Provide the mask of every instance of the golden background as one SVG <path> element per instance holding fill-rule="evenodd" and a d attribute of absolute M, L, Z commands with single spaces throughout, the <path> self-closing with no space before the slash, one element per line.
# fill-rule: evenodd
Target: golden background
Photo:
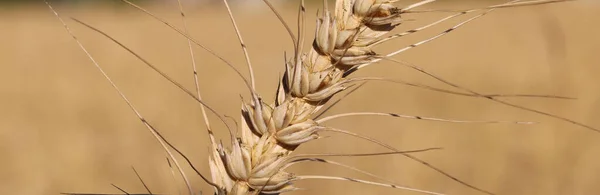
<path fill-rule="evenodd" d="M 61 192 L 120 193 L 111 183 L 133 193 L 145 193 L 144 189 L 131 169 L 133 165 L 154 193 L 173 194 L 185 189 L 179 177 L 174 181 L 160 146 L 96 69 L 42 2 L 0 8 L 0 194 L 57 194 Z M 334 120 L 329 125 L 366 135 L 405 150 L 433 147 L 445 148 L 415 155 L 473 185 L 500 194 L 598 194 L 600 190 L 600 134 L 556 119 L 494 103 L 484 99 L 451 95 L 385 82 L 370 82 L 331 110 L 328 114 L 356 111 L 373 111 L 468 120 L 512 120 L 541 122 L 534 125 L 499 124 L 462 124 L 367 116 Z M 469 24 L 433 42 L 401 54 L 395 58 L 416 64 L 440 76 L 481 93 L 551 94 L 578 97 L 577 101 L 536 98 L 503 98 L 510 102 L 562 116 L 599 128 L 600 104 L 600 4 L 590 0 L 540 6 L 499 10 Z M 207 162 L 208 142 L 198 104 L 131 55 L 111 41 L 71 20 L 67 21 L 78 37 L 147 119 L 192 160 L 202 173 L 209 174 Z M 194 89 L 190 59 L 185 39 L 159 22 L 132 8 L 115 3 L 108 5 L 83 4 L 55 6 L 65 18 L 74 17 L 105 31 L 128 46 L 190 89 Z M 291 56 L 292 49 L 289 37 L 272 13 L 258 1 L 236 3 L 232 7 L 249 50 L 257 78 L 257 89 L 268 102 L 272 101 L 278 77 L 283 71 L 284 50 Z M 398 155 L 372 157 L 336 157 L 332 159 L 363 169 L 403 185 L 450 194 L 482 194 L 455 182 L 420 164 Z M 190 33 L 208 47 L 227 58 L 247 75 L 244 58 L 223 5 L 217 2 L 185 6 Z M 223 114 L 239 120 L 240 95 L 247 97 L 247 91 L 239 78 L 219 60 L 195 46 L 195 55 L 199 65 L 200 87 L 207 103 Z M 296 183 L 305 190 L 289 194 L 417 194 L 400 190 L 339 181 L 308 180 Z M 302 146 L 297 153 L 348 153 L 381 152 L 385 149 L 359 139 L 337 134 L 328 134 L 328 138 L 315 141 Z M 375 76 L 397 79 L 453 89 L 409 69 L 386 61 L 360 71 L 353 76 Z M 352 171 L 326 164 L 306 163 L 291 169 L 301 175 L 330 175 L 373 179 Z M 436 34 L 467 17 L 462 17 L 434 28 L 378 47 L 379 53 L 386 53 Z M 177 5 L 173 2 L 143 5 L 154 13 L 181 27 Z M 453 1 L 433 4 L 427 8 L 473 8 L 494 4 L 500 1 Z M 414 14 L 406 17 L 414 19 L 396 29 L 396 33 L 439 19 L 444 14 Z M 297 6 L 295 1 L 275 4 L 294 29 Z M 308 5 L 307 40 L 312 39 L 316 12 L 320 5 Z M 195 189 L 209 194 L 212 190 L 187 168 Z M 227 132 L 213 114 L 211 121 L 218 137 L 227 142 Z"/>

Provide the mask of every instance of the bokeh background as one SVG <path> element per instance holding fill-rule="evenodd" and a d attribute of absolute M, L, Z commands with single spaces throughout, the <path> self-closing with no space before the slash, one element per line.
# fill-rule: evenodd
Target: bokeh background
<path fill-rule="evenodd" d="M 154 193 L 175 194 L 184 189 L 180 177 L 172 177 L 163 150 L 77 46 L 42 1 L 2 2 L 0 11 L 0 194 L 58 194 L 62 192 L 121 193 L 109 184 L 114 184 L 132 193 L 146 192 L 130 167 L 134 166 Z M 600 194 L 600 134 L 562 121 L 480 99 L 446 94 L 385 82 L 371 82 L 333 108 L 329 114 L 353 111 L 374 111 L 466 120 L 512 120 L 541 122 L 533 125 L 497 124 L 460 124 L 375 117 L 354 117 L 332 121 L 329 125 L 366 135 L 401 149 L 440 147 L 445 149 L 416 155 L 468 183 L 499 194 Z M 576 97 L 577 101 L 536 98 L 504 98 L 510 102 L 562 116 L 600 128 L 600 56 L 600 2 L 583 0 L 568 3 L 498 10 L 438 40 L 401 54 L 395 58 L 416 64 L 440 76 L 481 93 L 549 94 Z M 209 174 L 207 162 L 208 142 L 198 104 L 127 52 L 104 37 L 72 21 L 66 20 L 74 32 L 146 118 L 191 159 L 201 172 Z M 186 39 L 156 20 L 118 1 L 52 1 L 64 18 L 74 17 L 105 31 L 141 55 L 189 89 L 194 89 L 190 58 Z M 258 90 L 267 101 L 272 101 L 278 77 L 283 71 L 284 51 L 293 52 L 289 37 L 272 13 L 258 0 L 232 2 L 232 7 L 249 50 L 256 73 Z M 398 155 L 372 157 L 336 157 L 332 159 L 363 169 L 403 185 L 451 194 L 481 194 L 443 176 L 420 164 Z M 183 1 L 190 33 L 209 48 L 224 56 L 246 74 L 243 55 L 221 1 Z M 239 78 L 221 62 L 198 47 L 193 47 L 199 65 L 200 87 L 206 102 L 221 113 L 238 121 L 241 95 L 247 98 L 247 91 Z M 416 194 L 399 190 L 338 181 L 308 181 L 296 182 L 303 190 L 290 194 Z M 386 151 L 376 145 L 347 136 L 330 133 L 330 137 L 303 145 L 297 153 L 357 153 Z M 385 77 L 452 89 L 410 69 L 385 61 L 365 69 L 354 75 Z M 330 165 L 307 163 L 292 168 L 296 173 L 308 175 L 318 174 L 372 179 L 358 173 Z M 386 53 L 436 34 L 466 18 L 462 17 L 415 35 L 391 42 L 377 48 L 379 53 Z M 178 26 L 182 26 L 176 1 L 136 1 L 149 10 Z M 481 7 L 502 1 L 441 1 L 425 8 L 463 9 Z M 410 14 L 410 20 L 395 31 L 400 32 L 428 23 L 445 14 Z M 286 20 L 295 28 L 297 1 L 273 1 Z M 315 17 L 319 3 L 308 4 L 307 39 L 312 39 Z M 186 168 L 196 190 L 211 193 L 210 188 Z M 210 116 L 217 135 L 227 143 L 228 135 L 223 125 Z M 413 3 L 401 0 L 400 5 Z"/>

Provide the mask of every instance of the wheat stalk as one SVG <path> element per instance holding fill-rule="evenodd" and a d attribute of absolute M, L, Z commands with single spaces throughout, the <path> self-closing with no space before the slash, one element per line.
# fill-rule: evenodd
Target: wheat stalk
<path fill-rule="evenodd" d="M 237 36 L 242 48 L 250 74 L 250 82 L 246 81 L 246 85 L 251 94 L 250 101 L 242 104 L 242 110 L 240 134 L 236 134 L 228 125 L 232 145 L 228 148 L 219 143 L 212 133 L 204 107 L 215 114 L 226 124 L 221 116 L 202 101 L 198 84 L 195 60 L 193 56 L 192 43 L 199 45 L 224 61 L 242 77 L 241 73 L 230 63 L 205 47 L 188 35 L 186 26 L 182 31 L 127 0 L 122 0 L 161 21 L 187 38 L 192 58 L 196 89 L 196 95 L 189 91 L 131 50 L 101 31 L 81 21 L 76 21 L 106 36 L 127 50 L 188 94 L 201 104 L 211 144 L 211 154 L 209 162 L 212 177 L 210 180 L 197 172 L 208 184 L 214 187 L 216 194 L 276 194 L 298 190 L 294 185 L 295 180 L 318 179 L 341 180 L 408 190 L 429 194 L 441 194 L 435 192 L 399 186 L 362 170 L 322 158 L 339 154 L 293 154 L 297 147 L 307 142 L 321 138 L 319 133 L 327 131 L 358 137 L 391 150 L 393 152 L 364 154 L 344 154 L 343 156 L 378 155 L 400 154 L 417 161 L 460 183 L 483 193 L 493 194 L 469 184 L 409 154 L 409 153 L 427 151 L 435 148 L 411 151 L 403 151 L 368 137 L 324 125 L 327 121 L 337 118 L 352 116 L 375 115 L 447 122 L 472 123 L 498 123 L 531 124 L 531 122 L 511 121 L 471 121 L 404 115 L 391 113 L 361 112 L 339 114 L 318 119 L 325 111 L 338 101 L 332 101 L 334 96 L 356 85 L 372 80 L 388 81 L 420 87 L 441 92 L 489 99 L 496 102 L 511 105 L 495 98 L 500 97 L 532 97 L 565 98 L 553 96 L 481 94 L 452 83 L 419 68 L 390 58 L 398 54 L 432 41 L 496 9 L 503 8 L 561 2 L 566 0 L 551 0 L 513 1 L 480 9 L 464 10 L 414 10 L 436 0 L 424 0 L 402 8 L 395 6 L 396 0 L 336 0 L 333 13 L 329 12 L 328 3 L 324 1 L 322 14 L 316 23 L 317 27 L 313 43 L 307 52 L 303 52 L 305 7 L 302 2 L 299 10 L 297 38 L 276 11 L 275 13 L 289 32 L 294 45 L 294 55 L 286 61 L 284 75 L 279 83 L 274 101 L 269 103 L 264 101 L 256 91 L 252 64 L 241 34 L 227 1 L 223 1 L 226 6 Z M 382 60 L 386 60 L 412 68 L 467 93 L 444 90 L 422 85 L 379 78 L 350 78 L 351 73 Z M 459 16 L 478 11 L 482 12 L 431 38 L 420 41 L 386 55 L 381 55 L 374 51 L 374 47 L 390 40 L 412 34 Z M 316 175 L 299 175 L 286 171 L 289 167 L 305 161 L 316 161 L 346 167 L 375 177 L 384 181 L 378 182 L 340 177 Z M 98 65 L 82 44 L 77 41 L 81 48 L 161 144 L 172 160 L 186 182 L 189 193 L 194 194 L 191 185 L 169 147 L 186 157 L 164 139 L 156 129 L 148 123 Z M 454 12 L 455 14 L 418 28 L 401 33 L 389 35 L 395 27 L 403 23 L 405 14 L 428 12 Z M 564 118 L 516 105 L 515 107 L 549 116 L 597 131 L 595 128 Z M 61 21 L 72 36 L 77 40 L 56 11 L 48 4 L 50 8 Z M 180 2 L 179 7 L 185 24 L 183 9 Z M 275 10 L 268 1 L 264 0 L 267 5 Z"/>

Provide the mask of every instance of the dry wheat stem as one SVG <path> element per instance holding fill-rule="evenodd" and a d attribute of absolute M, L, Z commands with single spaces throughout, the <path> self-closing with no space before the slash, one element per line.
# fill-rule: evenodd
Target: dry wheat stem
<path fill-rule="evenodd" d="M 192 41 L 189 39 L 187 39 L 188 47 L 190 54 L 194 79 L 194 83 L 197 97 L 200 101 L 202 98 L 199 85 L 199 81 L 197 72 L 197 68 L 196 61 L 193 48 L 192 45 Z M 187 26 L 187 22 L 185 18 L 185 14 L 181 0 L 177 0 L 184 29 L 185 34 L 189 34 L 189 32 Z M 201 108 L 201 111 L 206 128 L 210 131 L 211 129 L 210 122 L 207 115 L 205 107 L 202 104 Z"/>

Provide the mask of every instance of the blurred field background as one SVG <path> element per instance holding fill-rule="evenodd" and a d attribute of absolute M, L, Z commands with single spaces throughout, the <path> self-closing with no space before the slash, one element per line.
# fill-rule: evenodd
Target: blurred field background
<path fill-rule="evenodd" d="M 173 194 L 184 187 L 179 177 L 174 181 L 162 150 L 149 133 L 90 62 L 41 1 L 31 1 L 26 4 L 0 4 L 0 194 L 57 194 L 61 192 L 120 193 L 111 183 L 133 193 L 146 192 L 132 170 L 133 165 L 154 193 Z M 503 195 L 560 194 L 600 194 L 600 134 L 562 121 L 480 99 L 444 94 L 396 84 L 372 81 L 336 106 L 329 114 L 353 111 L 375 111 L 467 120 L 520 120 L 541 122 L 535 125 L 491 124 L 458 124 L 373 117 L 355 117 L 332 121 L 329 125 L 370 136 L 401 149 L 440 147 L 445 149 L 416 155 L 455 176 L 481 188 Z M 600 128 L 600 56 L 600 4 L 591 0 L 559 4 L 499 10 L 438 40 L 395 57 L 416 64 L 436 74 L 481 93 L 506 93 L 547 94 L 577 97 L 577 101 L 533 98 L 506 98 L 511 102 L 559 115 Z M 124 50 L 99 34 L 68 20 L 75 33 L 148 120 L 189 157 L 203 173 L 209 174 L 207 162 L 208 142 L 198 104 Z M 190 59 L 185 39 L 159 22 L 130 7 L 116 1 L 106 4 L 91 3 L 55 4 L 64 17 L 74 17 L 105 31 L 128 46 L 190 89 L 194 89 Z M 234 11 L 255 66 L 258 90 L 268 102 L 272 101 L 278 77 L 283 71 L 283 51 L 292 52 L 289 37 L 272 13 L 259 0 L 232 2 Z M 399 156 L 333 158 L 404 185 L 451 194 L 480 194 L 445 177 L 420 164 Z M 198 3 L 184 1 L 190 32 L 194 37 L 232 62 L 246 73 L 243 55 L 223 5 L 219 1 Z M 221 113 L 239 120 L 240 95 L 247 97 L 247 91 L 234 73 L 214 57 L 195 47 L 203 96 L 208 103 Z M 398 190 L 337 181 L 301 181 L 296 184 L 305 189 L 291 194 L 415 194 Z M 330 138 L 319 140 L 302 146 L 298 153 L 353 153 L 386 151 L 380 147 L 355 138 L 332 134 Z M 362 70 L 355 76 L 377 76 L 431 85 L 451 89 L 423 75 L 388 61 Z M 371 179 L 358 173 L 329 165 L 307 163 L 293 168 L 297 173 L 334 175 Z M 386 53 L 440 32 L 460 21 L 453 20 L 443 25 L 387 44 L 377 49 L 380 53 Z M 141 4 L 154 13 L 182 27 L 176 0 Z M 502 1 L 442 1 L 426 8 L 471 8 L 494 4 Z M 443 14 L 416 14 L 408 17 L 414 19 L 396 30 L 400 32 L 439 19 Z M 274 2 L 294 28 L 297 1 Z M 312 40 L 317 3 L 308 5 L 307 39 Z M 187 168 L 187 172 L 194 183 L 194 189 L 208 193 L 213 191 Z M 211 116 L 216 135 L 228 142 L 225 127 Z"/>

